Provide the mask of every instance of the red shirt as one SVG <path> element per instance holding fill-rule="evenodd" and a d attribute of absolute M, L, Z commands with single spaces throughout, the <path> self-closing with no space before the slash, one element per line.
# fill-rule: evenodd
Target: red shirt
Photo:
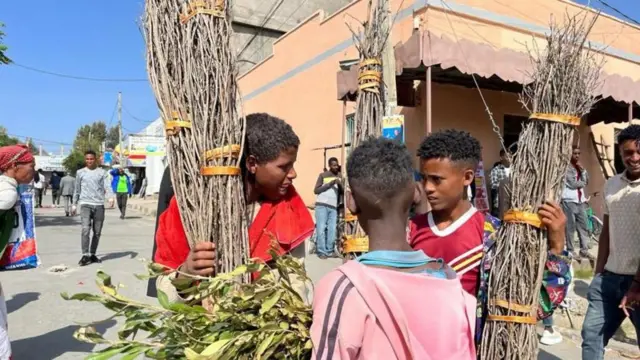
<path fill-rule="evenodd" d="M 421 250 L 430 257 L 442 259 L 454 269 L 460 277 L 463 288 L 471 295 L 477 296 L 480 263 L 483 255 L 483 240 L 485 216 L 472 207 L 461 217 L 444 230 L 437 229 L 431 213 L 416 216 L 411 220 L 410 229 L 410 245 L 417 250 Z"/>

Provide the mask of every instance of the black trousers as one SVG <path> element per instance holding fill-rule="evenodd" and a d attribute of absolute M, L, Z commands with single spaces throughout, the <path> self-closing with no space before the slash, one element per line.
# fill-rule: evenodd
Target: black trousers
<path fill-rule="evenodd" d="M 128 193 L 117 193 L 116 198 L 119 210 L 120 210 L 122 216 L 123 218 L 126 214 L 127 203 L 129 195 Z"/>

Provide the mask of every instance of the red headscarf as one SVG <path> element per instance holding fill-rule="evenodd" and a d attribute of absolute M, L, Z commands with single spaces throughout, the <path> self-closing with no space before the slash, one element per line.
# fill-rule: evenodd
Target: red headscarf
<path fill-rule="evenodd" d="M 19 145 L 12 145 L 8 146 L 0 147 L 0 171 L 4 172 L 9 169 L 16 164 L 29 163 L 35 160 L 27 145 L 17 144 Z"/>
<path fill-rule="evenodd" d="M 276 202 L 263 202 L 258 213 L 249 228 L 250 257 L 268 261 L 272 259 L 268 252 L 273 247 L 275 238 L 276 252 L 280 255 L 289 252 L 303 243 L 305 239 L 312 235 L 314 230 L 314 222 L 302 199 L 291 185 L 287 194 L 280 200 Z M 158 263 L 174 269 L 178 268 L 187 259 L 190 249 L 180 216 L 178 205 L 174 195 L 169 206 L 160 216 L 156 236 L 156 243 L 157 247 L 154 256 L 154 261 Z"/>

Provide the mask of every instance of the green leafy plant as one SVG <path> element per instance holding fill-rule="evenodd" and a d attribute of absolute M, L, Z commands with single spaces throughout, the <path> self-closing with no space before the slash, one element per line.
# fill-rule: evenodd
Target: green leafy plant
<path fill-rule="evenodd" d="M 6 56 L 5 54 L 8 48 L 3 42 L 3 37 L 4 39 L 5 34 L 2 30 L 3 27 L 4 29 L 4 24 L 0 22 L 0 64 L 9 64 L 11 63 L 11 59 Z"/>
<path fill-rule="evenodd" d="M 97 302 L 114 312 L 113 317 L 125 318 L 125 325 L 119 332 L 119 340 L 107 340 L 91 326 L 81 326 L 73 336 L 80 341 L 107 346 L 86 358 L 93 360 L 103 360 L 117 357 L 121 359 L 134 359 L 142 355 L 152 359 L 226 360 L 239 359 L 310 359 L 312 346 L 309 332 L 312 319 L 312 310 L 294 289 L 290 281 L 293 276 L 309 280 L 302 266 L 296 259 L 287 256 L 275 258 L 275 265 L 273 269 L 263 264 L 254 262 L 238 267 L 234 271 L 211 278 L 196 277 L 183 274 L 172 281 L 185 301 L 185 303 L 170 303 L 166 294 L 158 292 L 158 306 L 130 300 L 118 293 L 118 287 L 113 284 L 110 276 L 100 271 L 97 275 L 97 282 L 101 295 L 84 293 L 71 296 L 63 292 L 62 297 L 67 300 Z M 149 275 L 137 276 L 142 279 L 175 273 L 157 264 L 149 264 Z M 239 280 L 242 276 L 259 272 L 259 279 L 249 284 L 242 284 Z M 144 334 L 145 340 L 136 340 L 137 334 Z"/>

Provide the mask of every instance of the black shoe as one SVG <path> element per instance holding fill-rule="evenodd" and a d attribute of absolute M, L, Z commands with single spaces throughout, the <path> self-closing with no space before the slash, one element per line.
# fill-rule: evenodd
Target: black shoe
<path fill-rule="evenodd" d="M 71 215 L 69 213 L 65 213 L 65 216 L 68 217 Z"/>
<path fill-rule="evenodd" d="M 91 263 L 102 263 L 102 261 L 95 255 L 91 255 L 90 259 Z"/>
<path fill-rule="evenodd" d="M 86 266 L 92 263 L 91 259 L 90 257 L 85 255 L 85 256 L 82 257 L 78 264 L 80 265 L 78 266 Z"/>
<path fill-rule="evenodd" d="M 123 214 L 122 216 L 121 214 L 120 219 L 124 220 L 125 216 Z"/>

